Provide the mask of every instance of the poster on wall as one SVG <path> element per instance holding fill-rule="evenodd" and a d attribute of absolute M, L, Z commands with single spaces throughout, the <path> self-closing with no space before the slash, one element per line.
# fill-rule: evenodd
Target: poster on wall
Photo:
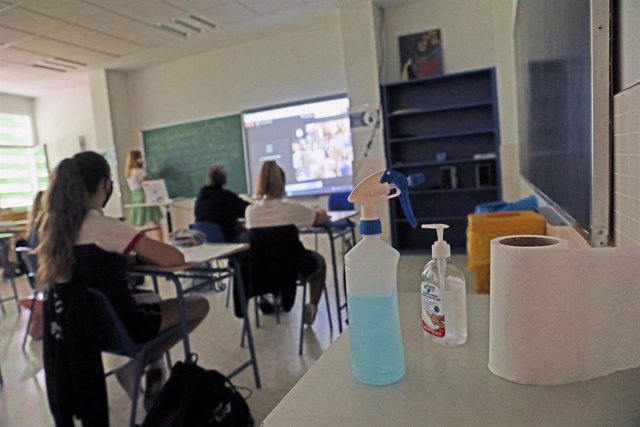
<path fill-rule="evenodd" d="M 399 46 L 401 69 L 401 75 L 403 80 L 436 76 L 442 75 L 443 71 L 442 48 L 442 43 L 440 33 L 440 29 L 434 29 L 422 32 L 399 37 Z"/>

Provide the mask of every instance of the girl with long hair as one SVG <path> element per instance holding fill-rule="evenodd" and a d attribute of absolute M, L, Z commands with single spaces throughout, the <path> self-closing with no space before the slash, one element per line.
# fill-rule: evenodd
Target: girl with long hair
<path fill-rule="evenodd" d="M 136 252 L 136 259 L 162 266 L 182 265 L 185 261 L 181 252 L 171 246 L 149 238 L 123 222 L 104 216 L 101 209 L 105 206 L 113 190 L 113 184 L 108 163 L 102 156 L 93 152 L 83 152 L 64 160 L 57 166 L 45 198 L 44 211 L 39 231 L 40 243 L 36 250 L 39 257 L 37 277 L 39 285 L 58 284 L 65 286 L 81 286 L 97 288 L 106 294 L 131 337 L 138 342 L 144 342 L 179 322 L 179 313 L 176 299 L 165 300 L 158 303 L 138 304 L 126 281 L 127 256 Z M 185 311 L 190 329 L 194 328 L 204 319 L 209 309 L 208 301 L 202 296 L 185 297 Z M 116 375 L 127 392 L 131 391 L 132 365 L 125 365 Z M 162 378 L 155 369 L 155 384 L 149 384 L 150 375 L 148 370 L 146 393 L 158 392 Z"/>
<path fill-rule="evenodd" d="M 325 210 L 317 207 L 311 208 L 301 204 L 284 200 L 286 179 L 284 171 L 279 167 L 275 161 L 268 161 L 263 163 L 258 177 L 256 194 L 260 200 L 246 208 L 245 216 L 247 228 L 271 227 L 292 224 L 298 227 L 307 227 L 329 223 L 329 218 Z M 306 325 L 314 324 L 317 312 L 317 307 L 323 292 L 326 276 L 326 265 L 323 257 L 315 251 L 306 250 L 304 261 L 300 267 L 300 272 L 308 277 L 310 285 L 310 302 L 305 306 L 303 319 Z"/>
<path fill-rule="evenodd" d="M 138 150 L 132 150 L 128 155 L 125 164 L 125 175 L 131 194 L 131 203 L 135 204 L 140 203 L 145 203 L 145 198 L 142 184 L 147 178 L 142 157 L 142 153 Z M 160 221 L 163 216 L 159 206 L 145 206 L 143 207 L 131 207 L 129 214 L 128 222 L 134 226 L 139 227 L 151 222 L 157 230 L 158 240 L 162 241 L 163 239 Z"/>

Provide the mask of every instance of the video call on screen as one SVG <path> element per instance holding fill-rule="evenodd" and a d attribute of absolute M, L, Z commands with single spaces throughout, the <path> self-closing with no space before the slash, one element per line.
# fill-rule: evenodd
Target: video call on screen
<path fill-rule="evenodd" d="M 255 193 L 255 185 L 261 166 L 265 161 L 274 160 L 286 173 L 286 196 L 300 196 L 349 191 L 352 187 L 353 152 L 350 127 L 348 97 L 319 101 L 309 101 L 285 107 L 277 107 L 243 114 L 243 119 L 249 166 L 251 185 Z"/>

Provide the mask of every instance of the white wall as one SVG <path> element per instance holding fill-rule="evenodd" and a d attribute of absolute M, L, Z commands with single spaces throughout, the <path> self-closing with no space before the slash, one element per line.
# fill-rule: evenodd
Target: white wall
<path fill-rule="evenodd" d="M 443 56 L 443 73 L 453 73 L 462 71 L 495 66 L 496 62 L 494 50 L 492 0 L 423 0 L 385 9 L 386 30 L 388 51 L 387 81 L 393 81 L 400 80 L 400 66 L 398 40 L 399 36 L 435 29 L 440 29 L 442 42 Z"/>
<path fill-rule="evenodd" d="M 98 145 L 95 130 L 95 120 L 93 112 L 91 93 L 88 78 L 86 82 L 71 88 L 52 92 L 36 99 L 36 124 L 40 142 L 47 144 L 47 149 L 50 167 L 53 169 L 62 159 L 73 155 L 82 149 L 80 141 L 84 140 L 84 149 L 96 149 Z"/>
<path fill-rule="evenodd" d="M 242 110 L 324 95 L 339 93 L 346 91 L 344 64 L 342 56 L 339 17 L 335 14 L 308 23 L 304 28 L 282 34 L 248 42 L 139 71 L 130 74 L 127 80 L 132 116 L 132 126 L 137 132 L 134 139 L 137 146 L 141 146 L 141 135 L 138 130 L 200 119 L 238 113 Z"/>

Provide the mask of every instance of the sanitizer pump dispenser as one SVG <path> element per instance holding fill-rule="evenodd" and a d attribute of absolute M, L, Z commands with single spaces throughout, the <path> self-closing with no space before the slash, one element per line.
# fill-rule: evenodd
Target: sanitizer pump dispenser
<path fill-rule="evenodd" d="M 422 313 L 422 328 L 426 336 L 430 336 L 436 343 L 447 346 L 455 346 L 463 344 L 467 341 L 467 325 L 466 286 L 464 273 L 452 264 L 450 246 L 444 239 L 444 230 L 450 226 L 444 224 L 425 224 L 421 228 L 435 229 L 437 233 L 437 240 L 432 246 L 432 259 L 425 265 L 420 286 Z"/>
<path fill-rule="evenodd" d="M 425 178 L 421 175 L 405 176 L 393 170 L 386 170 L 372 174 L 357 185 L 349 196 L 348 201 L 361 204 L 361 214 L 360 229 L 363 239 L 345 255 L 346 281 L 349 321 L 349 334 L 351 349 L 351 364 L 354 377 L 362 383 L 374 385 L 385 385 L 399 381 L 405 375 L 405 364 L 398 309 L 396 269 L 400 253 L 380 238 L 382 230 L 380 219 L 376 211 L 376 205 L 394 197 L 400 197 L 401 205 L 410 224 L 415 228 L 417 223 L 410 206 L 407 187 L 423 182 Z"/>

